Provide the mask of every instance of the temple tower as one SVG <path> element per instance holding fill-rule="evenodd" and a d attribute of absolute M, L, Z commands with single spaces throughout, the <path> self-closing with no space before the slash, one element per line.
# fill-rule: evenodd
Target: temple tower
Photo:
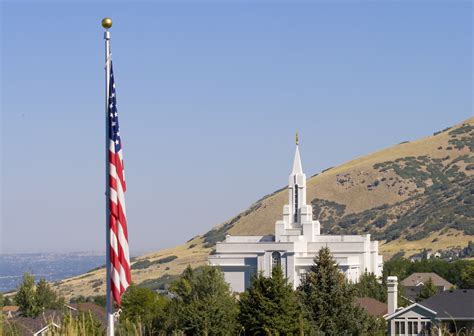
<path fill-rule="evenodd" d="M 276 241 L 314 241 L 314 236 L 320 234 L 320 225 L 318 221 L 314 221 L 312 217 L 312 206 L 307 204 L 306 195 L 306 176 L 303 171 L 299 149 L 299 140 L 297 132 L 296 137 L 296 148 L 293 163 L 292 170 L 289 176 L 288 185 L 288 192 L 289 198 L 288 202 L 283 209 L 283 220 L 277 221 L 275 225 L 275 236 Z"/>

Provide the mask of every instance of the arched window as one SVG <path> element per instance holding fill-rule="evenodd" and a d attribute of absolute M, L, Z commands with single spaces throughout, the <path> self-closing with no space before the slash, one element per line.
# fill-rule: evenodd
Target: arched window
<path fill-rule="evenodd" d="M 272 268 L 276 266 L 281 267 L 281 254 L 278 252 L 276 251 L 272 253 Z"/>
<path fill-rule="evenodd" d="M 294 193 L 294 222 L 297 223 L 298 221 L 298 206 L 299 208 L 298 201 L 298 186 L 299 185 L 295 184 Z"/>

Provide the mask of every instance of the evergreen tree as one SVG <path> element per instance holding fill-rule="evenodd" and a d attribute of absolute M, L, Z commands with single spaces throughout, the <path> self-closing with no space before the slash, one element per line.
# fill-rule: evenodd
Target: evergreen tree
<path fill-rule="evenodd" d="M 54 292 L 49 284 L 44 280 L 46 279 L 41 279 L 38 283 L 36 287 L 35 296 L 37 304 L 40 309 L 61 309 L 64 303 L 64 299 L 58 297 L 58 295 Z"/>
<path fill-rule="evenodd" d="M 18 289 L 15 299 L 16 302 L 19 307 L 20 313 L 23 316 L 30 317 L 34 317 L 38 316 L 41 311 L 41 307 L 38 306 L 36 298 L 36 291 L 35 280 L 33 276 L 27 273 L 24 273 L 23 280 Z"/>
<path fill-rule="evenodd" d="M 15 298 L 16 304 L 19 306 L 20 314 L 27 317 L 37 317 L 44 309 L 61 309 L 64 303 L 64 298 L 60 297 L 53 291 L 48 283 L 43 279 L 40 280 L 36 286 L 34 277 L 26 272 L 23 277 L 23 280 L 18 289 Z"/>
<path fill-rule="evenodd" d="M 159 295 L 150 289 L 137 287 L 138 286 L 132 284 L 123 295 L 122 300 L 122 312 L 120 316 L 121 322 L 128 321 L 139 324 L 143 327 L 142 330 L 143 334 L 149 335 L 158 334 L 158 327 L 162 324 L 163 314 L 167 301 L 163 296 Z"/>
<path fill-rule="evenodd" d="M 236 320 L 238 312 L 238 306 L 222 274 L 218 269 L 209 266 L 205 266 L 194 272 L 189 265 L 180 278 L 171 287 L 171 291 L 177 296 L 169 303 L 167 314 L 170 318 L 167 322 L 167 328 L 169 332 L 181 331 L 188 335 L 234 335 L 236 332 Z"/>
<path fill-rule="evenodd" d="M 438 291 L 431 278 L 431 276 L 426 282 L 417 297 L 417 301 L 420 301 L 428 298 L 438 293 Z"/>
<path fill-rule="evenodd" d="M 338 267 L 330 253 L 327 247 L 321 249 L 315 258 L 314 263 L 304 278 L 299 288 L 301 299 L 305 312 L 314 332 L 329 335 L 369 335 L 379 332 L 377 322 L 369 316 L 364 309 L 360 307 L 354 302 L 355 294 L 354 288 L 347 281 L 344 275 L 339 271 Z"/>
<path fill-rule="evenodd" d="M 354 285 L 355 293 L 356 297 L 369 297 L 373 298 L 382 302 L 386 302 L 387 291 L 383 284 L 378 280 L 374 273 L 370 273 L 364 272 L 364 274 L 359 278 L 359 282 Z"/>
<path fill-rule="evenodd" d="M 297 296 L 291 285 L 286 280 L 280 267 L 273 268 L 271 277 L 266 277 L 261 273 L 253 277 L 250 287 L 241 295 L 239 304 L 240 308 L 239 321 L 247 335 L 289 335 L 296 334 L 300 329 L 300 323 L 302 318 Z"/>

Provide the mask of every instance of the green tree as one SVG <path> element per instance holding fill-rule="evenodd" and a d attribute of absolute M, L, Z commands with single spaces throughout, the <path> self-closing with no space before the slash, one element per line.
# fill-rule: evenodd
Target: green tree
<path fill-rule="evenodd" d="M 38 316 L 41 311 L 41 307 L 38 306 L 36 298 L 36 291 L 35 280 L 33 276 L 27 273 L 23 274 L 23 280 L 18 289 L 15 299 L 16 302 L 19 307 L 20 313 L 23 316 L 30 317 L 34 317 Z"/>
<path fill-rule="evenodd" d="M 369 297 L 373 298 L 382 302 L 386 302 L 387 292 L 382 282 L 378 280 L 375 274 L 366 272 L 359 278 L 359 282 L 354 285 L 355 293 L 356 297 Z"/>
<path fill-rule="evenodd" d="M 302 318 L 297 296 L 291 285 L 286 280 L 280 267 L 275 267 L 272 271 L 272 277 L 266 277 L 261 273 L 253 277 L 250 287 L 241 295 L 239 305 L 240 306 L 239 321 L 247 335 L 289 335 L 296 334 L 300 329 L 300 323 Z"/>
<path fill-rule="evenodd" d="M 474 264 L 470 264 L 461 271 L 461 280 L 460 287 L 466 289 L 474 289 Z"/>
<path fill-rule="evenodd" d="M 150 335 L 157 334 L 158 332 L 157 328 L 163 318 L 163 314 L 167 301 L 164 297 L 147 288 L 142 288 L 132 284 L 125 293 L 122 298 L 122 312 L 120 316 L 121 322 L 128 321 L 141 325 L 143 334 Z"/>
<path fill-rule="evenodd" d="M 428 298 L 438 293 L 438 291 L 431 278 L 431 276 L 426 282 L 417 297 L 417 301 L 420 301 Z"/>
<path fill-rule="evenodd" d="M 474 260 L 457 260 L 450 262 L 446 260 L 435 258 L 412 262 L 404 258 L 400 259 L 395 261 L 390 260 L 384 264 L 384 278 L 388 275 L 397 275 L 402 280 L 413 273 L 418 272 L 433 272 L 437 274 L 457 286 L 462 287 L 462 282 L 461 277 L 462 271 L 471 265 L 474 265 Z"/>
<path fill-rule="evenodd" d="M 408 276 L 414 272 L 410 269 L 414 264 L 409 260 L 405 258 L 394 258 L 384 263 L 383 268 L 383 274 L 382 278 L 385 279 L 389 276 L 397 276 L 399 280 L 405 279 Z"/>
<path fill-rule="evenodd" d="M 51 287 L 45 280 L 46 279 L 41 279 L 36 286 L 35 296 L 37 304 L 40 309 L 61 309 L 64 303 L 64 299 L 60 298 L 55 291 L 53 291 Z"/>
<path fill-rule="evenodd" d="M 349 284 L 344 276 L 340 271 L 328 248 L 321 249 L 315 258 L 314 263 L 298 288 L 300 293 L 301 299 L 305 312 L 314 332 L 330 335 L 371 335 L 380 332 L 378 323 L 366 313 L 366 311 L 354 302 L 355 292 L 354 287 Z"/>
<path fill-rule="evenodd" d="M 234 335 L 236 331 L 236 320 L 238 312 L 238 306 L 221 272 L 217 269 L 209 266 L 205 266 L 195 271 L 188 266 L 179 279 L 173 283 L 170 289 L 176 296 L 172 300 L 168 306 L 167 314 L 169 318 L 167 322 L 167 328 L 169 332 L 176 332 L 181 331 L 188 335 Z"/>
<path fill-rule="evenodd" d="M 62 308 L 64 302 L 64 298 L 60 297 L 53 291 L 48 283 L 43 278 L 36 285 L 34 276 L 27 273 L 24 273 L 23 280 L 18 289 L 15 298 L 16 304 L 19 306 L 20 314 L 27 317 L 36 317 L 45 309 L 55 309 Z"/>

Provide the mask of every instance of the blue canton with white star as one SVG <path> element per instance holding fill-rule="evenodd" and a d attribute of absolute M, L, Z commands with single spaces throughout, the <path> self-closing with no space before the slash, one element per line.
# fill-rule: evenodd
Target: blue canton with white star
<path fill-rule="evenodd" d="M 114 142 L 115 146 L 115 153 L 119 152 L 121 148 L 121 142 L 119 128 L 118 116 L 116 102 L 116 94 L 114 78 L 113 71 L 112 63 L 111 61 L 110 68 L 109 95 L 108 103 L 109 103 L 108 107 L 109 123 L 109 138 Z"/>

